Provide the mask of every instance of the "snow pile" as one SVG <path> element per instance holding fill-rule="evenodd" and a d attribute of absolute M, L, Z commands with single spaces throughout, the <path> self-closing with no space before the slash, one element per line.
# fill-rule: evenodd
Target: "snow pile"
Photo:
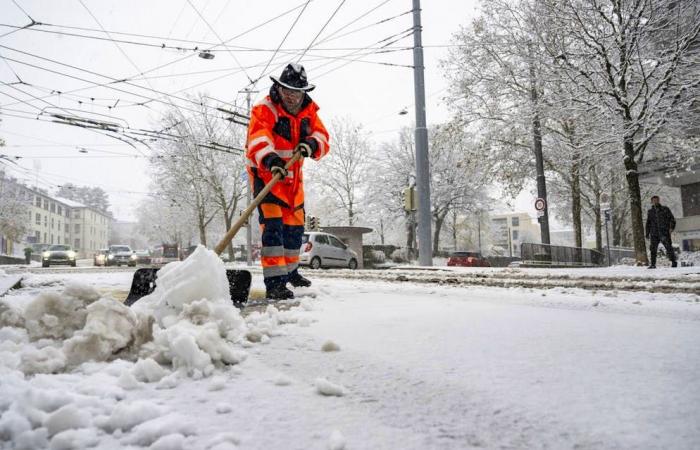
<path fill-rule="evenodd" d="M 695 252 L 681 252 L 678 258 L 682 266 L 700 266 L 700 250 Z"/>
<path fill-rule="evenodd" d="M 118 353 L 128 354 L 150 339 L 150 319 L 140 315 L 113 299 L 100 297 L 99 293 L 91 287 L 78 284 L 68 284 L 62 292 L 45 292 L 30 301 L 23 310 L 0 301 L 0 336 L 6 337 L 0 341 L 0 366 L 10 369 L 19 370 L 25 374 L 56 373 L 91 360 L 100 361 L 108 360 Z"/>

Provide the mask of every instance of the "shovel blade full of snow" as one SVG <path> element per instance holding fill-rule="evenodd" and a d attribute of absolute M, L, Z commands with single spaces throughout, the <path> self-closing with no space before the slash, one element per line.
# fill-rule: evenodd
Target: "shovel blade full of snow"
<path fill-rule="evenodd" d="M 134 274 L 131 288 L 125 301 L 125 305 L 130 306 L 143 297 L 152 293 L 155 288 L 158 268 L 139 268 Z M 231 300 L 236 307 L 242 308 L 248 300 L 251 283 L 251 273 L 245 270 L 226 269 L 226 274 L 229 285 L 229 292 Z"/>
<path fill-rule="evenodd" d="M 221 254 L 258 206 L 276 183 L 281 179 L 281 175 L 277 172 L 242 213 L 238 220 L 234 223 L 214 249 L 217 255 Z M 155 288 L 158 268 L 139 268 L 134 274 L 130 291 L 125 302 L 128 307 L 144 296 L 150 294 Z M 238 307 L 244 306 L 248 299 L 251 282 L 251 273 L 245 270 L 239 270 L 227 269 L 226 272 L 229 283 L 229 290 L 232 302 Z M 295 151 L 292 157 L 285 165 L 285 169 L 289 169 L 292 165 L 302 157 L 300 151 Z"/>

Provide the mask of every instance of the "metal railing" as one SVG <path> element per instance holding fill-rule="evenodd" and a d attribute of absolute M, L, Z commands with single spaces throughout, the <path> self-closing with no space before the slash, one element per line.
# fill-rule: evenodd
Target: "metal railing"
<path fill-rule="evenodd" d="M 611 265 L 617 265 L 623 263 L 623 260 L 627 259 L 628 260 L 635 261 L 636 257 L 636 254 L 633 248 L 617 247 L 604 247 L 604 254 L 609 254 L 610 262 Z M 631 263 L 634 264 L 634 262 Z"/>
<path fill-rule="evenodd" d="M 530 265 L 553 266 L 589 267 L 602 266 L 606 264 L 605 257 L 602 253 L 592 249 L 576 247 L 570 247 L 544 244 L 530 243 L 521 243 L 521 257 L 523 264 Z"/>

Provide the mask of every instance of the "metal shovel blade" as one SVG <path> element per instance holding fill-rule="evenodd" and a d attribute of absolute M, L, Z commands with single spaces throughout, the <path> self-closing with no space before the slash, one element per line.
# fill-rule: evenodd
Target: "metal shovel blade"
<path fill-rule="evenodd" d="M 156 281 L 158 268 L 141 268 L 136 270 L 134 274 L 130 291 L 124 303 L 128 306 L 132 305 L 141 298 L 153 292 L 156 286 Z M 226 273 L 229 285 L 229 292 L 231 300 L 236 307 L 242 308 L 248 300 L 252 278 L 250 272 L 243 270 L 226 269 Z"/>

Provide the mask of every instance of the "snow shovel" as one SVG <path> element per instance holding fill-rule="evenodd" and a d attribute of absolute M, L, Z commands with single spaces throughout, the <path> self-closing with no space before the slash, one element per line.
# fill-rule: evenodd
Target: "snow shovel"
<path fill-rule="evenodd" d="M 271 180 L 261 191 L 242 213 L 238 220 L 234 223 L 214 249 L 217 255 L 221 254 L 239 230 L 247 221 L 249 217 L 273 187 L 281 178 L 279 174 L 275 174 Z M 130 291 L 125 301 L 125 305 L 130 306 L 143 297 L 153 292 L 155 288 L 158 268 L 141 268 L 135 271 Z M 225 269 L 229 284 L 229 291 L 232 302 L 237 307 L 242 308 L 248 300 L 251 282 L 251 273 L 245 270 Z M 302 157 L 298 150 L 285 165 L 286 170 Z"/>

